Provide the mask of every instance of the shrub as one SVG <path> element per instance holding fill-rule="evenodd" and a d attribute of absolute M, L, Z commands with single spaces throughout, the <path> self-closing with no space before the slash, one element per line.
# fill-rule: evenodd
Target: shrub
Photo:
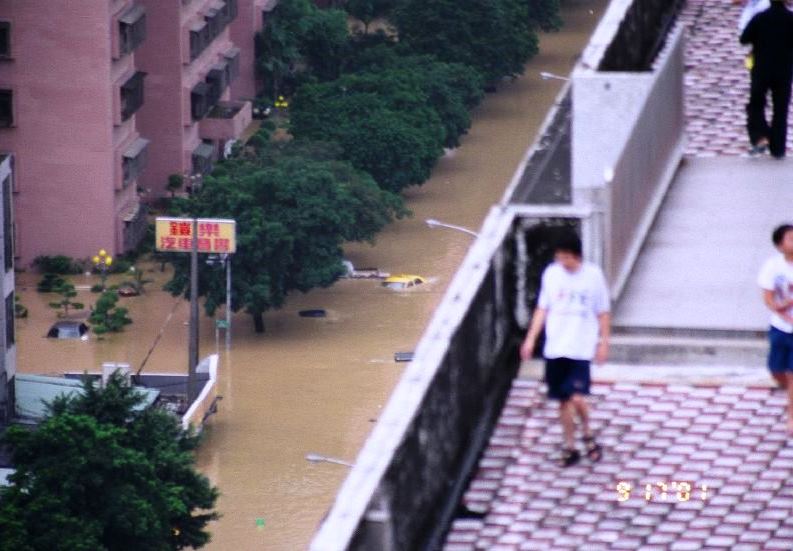
<path fill-rule="evenodd" d="M 63 255 L 56 255 L 52 256 L 42 255 L 35 258 L 32 264 L 43 273 L 66 275 L 69 274 L 77 274 L 81 273 L 81 266 L 70 257 Z"/>

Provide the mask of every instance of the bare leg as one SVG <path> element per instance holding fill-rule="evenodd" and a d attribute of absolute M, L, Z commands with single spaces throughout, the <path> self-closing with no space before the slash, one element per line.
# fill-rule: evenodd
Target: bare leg
<path fill-rule="evenodd" d="M 772 373 L 773 378 L 781 389 L 788 389 L 788 378 L 789 378 L 787 373 L 781 372 L 783 373 Z"/>
<path fill-rule="evenodd" d="M 588 437 L 592 436 L 589 424 L 589 406 L 585 397 L 575 393 L 570 400 L 573 404 L 576 412 L 582 424 L 583 433 L 584 437 Z"/>
<path fill-rule="evenodd" d="M 562 426 L 565 445 L 567 449 L 575 449 L 574 434 L 574 426 L 575 406 L 572 399 L 561 401 L 559 411 L 560 419 Z"/>

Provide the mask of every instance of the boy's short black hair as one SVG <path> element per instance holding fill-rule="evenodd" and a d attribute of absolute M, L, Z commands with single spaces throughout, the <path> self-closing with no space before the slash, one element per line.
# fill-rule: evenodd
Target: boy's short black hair
<path fill-rule="evenodd" d="M 554 252 L 568 252 L 573 254 L 578 257 L 582 257 L 582 245 L 581 240 L 577 234 L 572 231 L 566 232 L 558 236 L 554 244 Z"/>
<path fill-rule="evenodd" d="M 775 246 L 779 246 L 784 238 L 784 235 L 789 231 L 793 231 L 793 225 L 789 224 L 782 224 L 775 229 L 772 234 L 772 241 Z"/>

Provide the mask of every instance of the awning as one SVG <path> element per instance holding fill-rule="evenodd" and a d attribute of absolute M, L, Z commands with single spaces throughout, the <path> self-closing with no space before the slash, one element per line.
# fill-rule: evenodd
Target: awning
<path fill-rule="evenodd" d="M 207 144 L 202 142 L 193 150 L 192 155 L 198 157 L 209 160 L 211 161 L 214 153 L 214 148 L 211 144 Z"/>
<path fill-rule="evenodd" d="M 130 145 L 123 153 L 123 157 L 131 159 L 137 158 L 143 150 L 144 151 L 150 142 L 149 140 L 142 138 L 136 138 Z"/>
<path fill-rule="evenodd" d="M 210 9 L 211 8 L 219 11 L 225 7 L 226 3 L 224 0 L 215 0 L 209 4 Z"/>
<path fill-rule="evenodd" d="M 145 12 L 145 7 L 140 4 L 135 4 L 121 14 L 118 18 L 119 22 L 131 25 L 135 24 L 140 18 L 144 16 Z"/>
<path fill-rule="evenodd" d="M 200 81 L 192 88 L 191 93 L 197 95 L 204 96 L 208 94 L 209 90 L 209 86 L 206 82 Z"/>
<path fill-rule="evenodd" d="M 236 57 L 240 54 L 241 49 L 235 46 L 223 53 L 223 56 L 228 59 L 232 59 Z"/>
<path fill-rule="evenodd" d="M 200 32 L 207 26 L 206 21 L 202 20 L 194 23 L 190 25 L 189 30 L 192 32 Z"/>

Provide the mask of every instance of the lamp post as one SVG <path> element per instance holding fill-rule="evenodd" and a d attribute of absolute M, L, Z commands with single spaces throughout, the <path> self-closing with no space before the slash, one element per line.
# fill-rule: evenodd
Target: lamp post
<path fill-rule="evenodd" d="M 569 81 L 570 79 L 571 78 L 561 76 L 556 74 L 544 71 L 539 72 L 540 76 L 543 80 L 548 80 L 552 79 L 565 81 Z"/>
<path fill-rule="evenodd" d="M 106 283 L 107 273 L 113 261 L 113 257 L 103 249 L 100 249 L 97 255 L 92 257 L 92 261 L 94 265 L 100 272 L 102 291 L 104 291 L 106 287 Z"/>
<path fill-rule="evenodd" d="M 448 224 L 434 219 L 428 219 L 424 222 L 431 228 L 441 227 L 455 230 L 463 232 L 470 235 L 474 237 L 478 237 L 478 233 L 464 227 L 452 224 Z"/>
<path fill-rule="evenodd" d="M 314 453 L 310 453 L 305 456 L 305 459 L 313 463 L 324 462 L 336 464 L 345 466 L 349 467 L 353 467 L 353 464 L 343 460 L 325 456 L 318 454 Z"/>

